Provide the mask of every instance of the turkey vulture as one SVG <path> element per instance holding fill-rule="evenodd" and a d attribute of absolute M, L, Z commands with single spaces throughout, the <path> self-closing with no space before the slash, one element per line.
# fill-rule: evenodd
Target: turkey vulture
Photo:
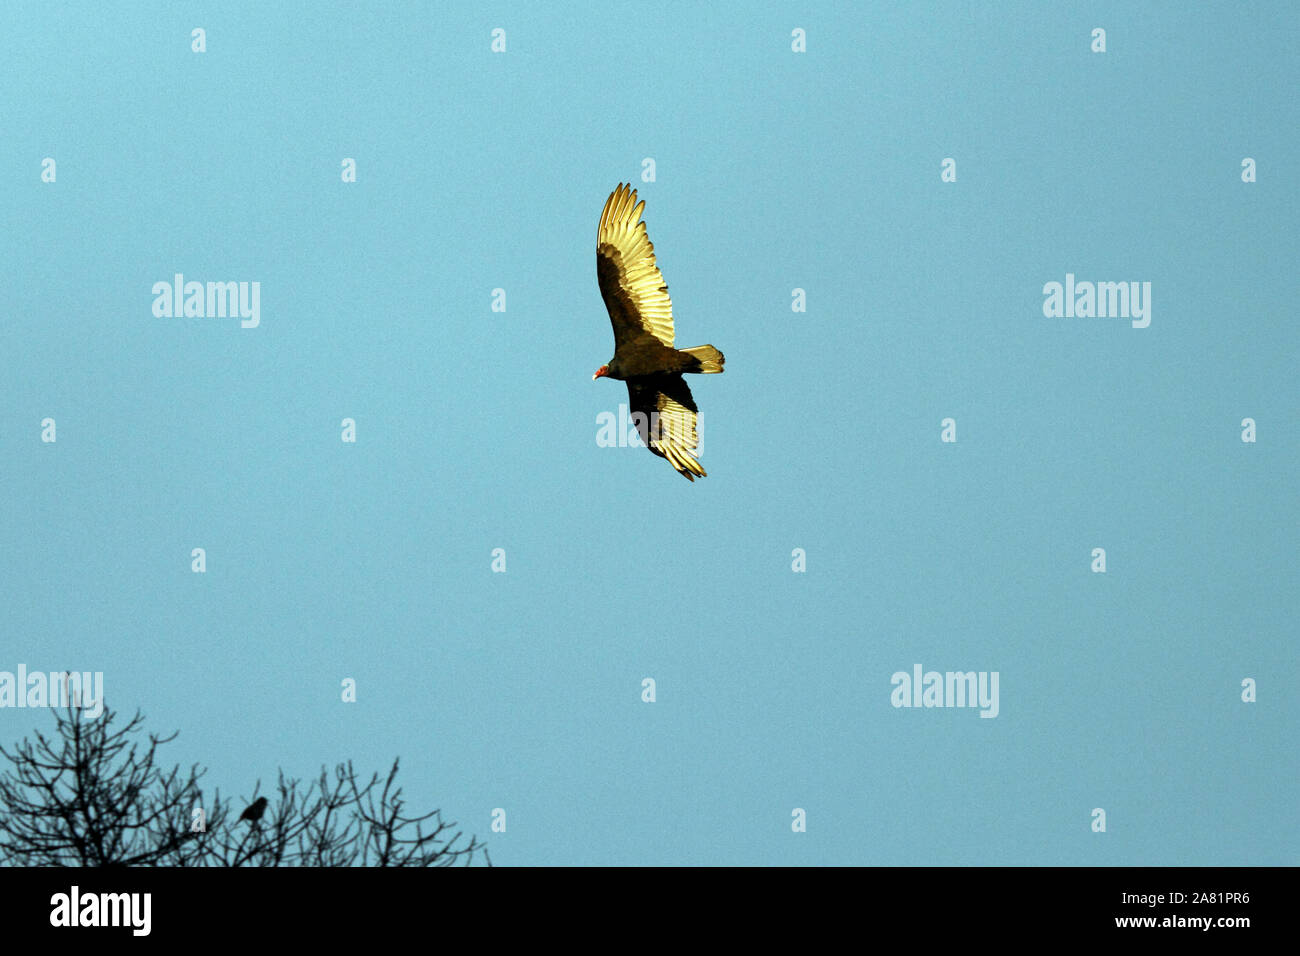
<path fill-rule="evenodd" d="M 722 373 L 725 356 L 711 344 L 681 350 L 675 349 L 672 305 L 641 215 L 645 205 L 628 184 L 620 184 L 607 200 L 598 225 L 597 272 L 601 293 L 612 323 L 615 341 L 615 356 L 593 374 L 593 380 L 603 377 L 626 381 L 629 394 L 629 407 L 641 438 L 655 455 L 663 457 L 689 481 L 706 473 L 691 453 L 698 447 L 696 423 L 698 409 L 681 373 Z"/>

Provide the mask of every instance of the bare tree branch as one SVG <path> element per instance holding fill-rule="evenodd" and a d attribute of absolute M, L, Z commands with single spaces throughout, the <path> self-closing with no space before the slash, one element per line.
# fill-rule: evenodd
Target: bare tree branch
<path fill-rule="evenodd" d="M 442 819 L 438 809 L 419 816 L 408 816 L 397 778 L 399 761 L 395 759 L 386 777 L 359 778 L 351 762 L 335 766 L 332 776 L 325 767 L 309 785 L 280 771 L 270 808 L 251 819 L 235 815 L 238 805 L 222 798 L 219 789 L 207 800 L 200 783 L 207 770 L 199 766 L 161 768 L 157 749 L 177 736 L 144 735 L 141 713 L 114 729 L 115 713 L 108 709 L 96 720 L 85 719 L 83 707 L 75 703 L 55 712 L 56 734 L 50 738 L 38 731 L 9 750 L 0 745 L 0 754 L 10 765 L 0 776 L 0 864 L 24 866 L 427 866 L 471 865 L 477 853 L 491 866 L 485 845 Z M 251 799 L 258 799 L 262 786 L 258 780 Z"/>

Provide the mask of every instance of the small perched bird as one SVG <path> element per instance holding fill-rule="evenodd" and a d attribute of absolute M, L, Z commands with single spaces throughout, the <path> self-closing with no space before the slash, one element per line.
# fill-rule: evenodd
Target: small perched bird
<path fill-rule="evenodd" d="M 258 823 L 262 817 L 267 806 L 268 802 L 267 797 L 260 797 L 244 810 L 240 816 L 238 821 L 248 820 L 253 823 Z"/>
<path fill-rule="evenodd" d="M 697 407 L 681 373 L 723 373 L 724 355 L 711 344 L 680 350 L 674 348 L 674 322 L 671 302 L 641 215 L 645 205 L 629 185 L 620 184 L 607 200 L 598 225 L 597 272 L 600 290 L 612 324 L 615 340 L 615 356 L 593 374 L 593 380 L 603 377 L 626 381 L 629 394 L 629 407 L 642 439 L 654 454 L 665 459 L 691 482 L 707 474 L 692 454 L 698 446 Z"/>

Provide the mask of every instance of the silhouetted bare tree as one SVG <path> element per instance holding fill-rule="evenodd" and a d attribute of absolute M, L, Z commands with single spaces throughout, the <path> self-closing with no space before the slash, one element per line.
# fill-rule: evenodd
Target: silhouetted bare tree
<path fill-rule="evenodd" d="M 54 712 L 58 732 L 52 737 L 39 733 L 0 753 L 11 765 L 0 777 L 0 864 L 34 866 L 439 866 L 472 863 L 476 853 L 490 866 L 486 846 L 442 820 L 440 811 L 408 817 L 400 787 L 396 786 L 397 759 L 385 777 L 358 778 L 350 761 L 306 785 L 280 771 L 273 804 L 254 790 L 252 805 L 235 818 L 239 805 L 223 800 L 218 789 L 207 802 L 199 781 L 207 771 L 195 763 L 187 771 L 158 765 L 158 748 L 176 738 L 151 735 L 142 741 L 143 719 L 139 711 L 128 723 L 114 728 L 115 713 L 107 708 L 98 719 L 88 719 L 76 704 Z"/>

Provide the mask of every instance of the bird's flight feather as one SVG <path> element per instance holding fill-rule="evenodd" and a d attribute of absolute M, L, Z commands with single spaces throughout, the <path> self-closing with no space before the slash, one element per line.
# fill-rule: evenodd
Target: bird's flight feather
<path fill-rule="evenodd" d="M 671 348 L 674 341 L 672 305 L 663 277 L 657 266 L 653 247 L 641 217 L 645 204 L 628 185 L 622 184 L 607 198 L 598 227 L 598 281 L 614 329 L 616 350 L 648 335 Z"/>
<path fill-rule="evenodd" d="M 635 419 L 638 432 L 652 452 L 667 459 L 677 471 L 692 482 L 695 476 L 708 476 L 692 453 L 698 448 L 697 408 L 686 382 L 680 374 L 631 379 L 626 383 L 629 391 L 629 408 L 632 413 L 640 412 L 645 417 Z"/>

